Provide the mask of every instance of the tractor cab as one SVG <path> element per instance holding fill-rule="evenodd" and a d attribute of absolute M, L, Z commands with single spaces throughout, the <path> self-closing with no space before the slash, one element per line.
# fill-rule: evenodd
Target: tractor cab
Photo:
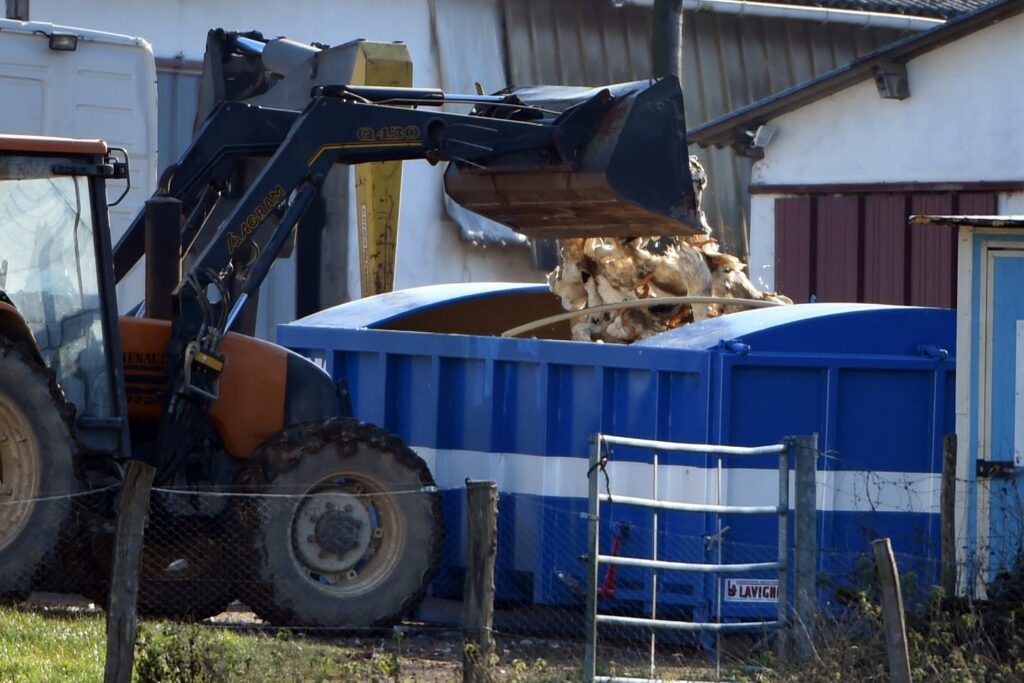
<path fill-rule="evenodd" d="M 114 160 L 103 141 L 2 135 L 0 139 L 0 333 L 4 344 L 18 346 L 51 371 L 66 401 L 75 408 L 74 433 L 88 452 L 120 453 L 126 432 L 123 390 L 116 381 L 122 376 L 117 333 L 105 180 L 126 175 L 126 164 Z"/>

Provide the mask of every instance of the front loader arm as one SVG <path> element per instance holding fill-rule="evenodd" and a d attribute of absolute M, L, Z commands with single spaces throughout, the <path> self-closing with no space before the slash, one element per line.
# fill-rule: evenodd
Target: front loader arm
<path fill-rule="evenodd" d="M 198 201 L 203 190 L 211 185 L 223 186 L 234 174 L 239 163 L 251 157 L 270 157 L 279 147 L 301 112 L 289 110 L 260 107 L 242 103 L 227 102 L 218 106 L 207 118 L 178 162 L 166 170 L 161 177 L 157 195 L 180 199 L 187 211 Z M 143 255 L 145 247 L 145 212 L 140 212 L 113 248 L 115 280 L 120 281 Z"/>
<path fill-rule="evenodd" d="M 524 155 L 511 161 L 523 166 L 566 165 L 554 138 L 554 126 L 518 121 L 492 119 L 360 102 L 336 96 L 316 97 L 295 122 L 286 139 L 212 238 L 194 266 L 193 271 L 214 270 L 234 285 L 243 279 L 249 292 L 260 284 L 245 274 L 245 261 L 265 252 L 264 245 L 272 237 L 261 227 L 268 214 L 303 183 L 311 183 L 318 188 L 333 165 L 399 160 L 426 159 L 433 162 L 454 160 L 488 167 L 518 153 Z M 291 226 L 281 224 L 276 230 L 290 230 Z M 232 294 L 237 295 L 238 287 L 230 286 Z"/>
<path fill-rule="evenodd" d="M 451 161 L 479 168 L 533 169 L 542 168 L 571 169 L 575 155 L 572 145 L 581 136 L 572 132 L 576 127 L 593 127 L 604 112 L 586 110 L 587 117 L 568 117 L 559 125 L 446 113 L 373 103 L 344 86 L 317 95 L 297 118 L 279 147 L 185 273 L 174 293 L 174 314 L 166 358 L 173 382 L 158 436 L 159 480 L 167 481 L 185 455 L 181 435 L 190 432 L 196 416 L 217 397 L 217 380 L 224 363 L 217 350 L 249 296 L 258 290 L 285 241 L 317 194 L 331 167 L 337 163 L 354 164 L 379 161 L 425 159 L 431 162 Z M 266 219 L 281 206 L 286 207 L 279 222 Z"/>

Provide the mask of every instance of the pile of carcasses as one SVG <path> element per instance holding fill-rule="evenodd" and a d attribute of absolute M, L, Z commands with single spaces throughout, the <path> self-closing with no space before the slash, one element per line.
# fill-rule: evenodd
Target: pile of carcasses
<path fill-rule="evenodd" d="M 790 305 L 792 301 L 783 295 L 759 290 L 743 272 L 746 266 L 739 258 L 719 251 L 717 242 L 706 234 L 682 238 L 637 237 L 633 238 L 579 238 L 560 241 L 560 264 L 548 277 L 549 289 L 560 297 L 566 311 L 580 311 L 606 304 L 619 304 L 633 300 L 675 296 L 711 296 L 761 300 Z M 635 307 L 626 305 L 620 309 L 590 314 L 584 313 L 572 321 L 573 340 L 630 343 L 688 323 L 745 309 L 743 305 L 713 304 L 670 304 Z M 698 204 L 707 181 L 706 175 L 694 156 L 690 162 Z M 701 210 L 701 220 L 708 234 L 710 229 Z"/>

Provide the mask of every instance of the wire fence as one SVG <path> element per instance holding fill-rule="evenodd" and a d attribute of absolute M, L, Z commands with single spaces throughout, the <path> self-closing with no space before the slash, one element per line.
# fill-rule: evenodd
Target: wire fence
<path fill-rule="evenodd" d="M 322 680 L 459 680 L 463 648 L 461 631 L 466 557 L 465 489 L 380 492 L 351 490 L 263 495 L 154 489 L 146 530 L 138 608 L 143 625 L 139 656 L 144 665 L 158 629 L 186 628 L 167 624 L 193 622 L 279 643 L 287 637 L 324 647 Z M 851 670 L 865 680 L 885 680 L 886 660 L 871 540 L 891 537 L 901 575 L 914 667 L 929 680 L 1021 680 L 1024 649 L 1017 625 L 1024 606 L 1023 518 L 1021 502 L 992 507 L 989 529 L 969 537 L 971 547 L 959 555 L 958 575 L 988 577 L 987 600 L 957 598 L 938 591 L 941 563 L 937 492 L 932 475 L 893 477 L 882 472 L 845 477 L 818 473 L 817 613 L 814 623 L 794 626 L 813 631 L 811 659 L 797 667 L 779 668 L 772 634 L 658 634 L 655 675 L 665 680 L 848 680 Z M 577 681 L 582 674 L 586 593 L 586 499 L 503 493 L 499 503 L 494 624 L 496 681 Z M 38 609 L 100 614 L 108 595 L 117 489 L 111 488 L 72 496 L 0 502 L 0 529 L 15 540 L 0 549 L 0 590 L 9 601 L 29 600 Z M 657 528 L 659 559 L 682 562 L 755 563 L 777 560 L 776 520 L 750 517 L 678 514 L 662 511 Z M 760 621 L 773 618 L 777 608 L 771 572 L 738 576 L 666 572 L 657 579 L 658 618 L 694 621 Z M 601 507 L 601 554 L 648 558 L 655 530 L 651 512 L 613 502 Z M 649 676 L 651 654 L 648 630 L 610 625 L 599 629 L 599 675 L 643 678 Z M 601 612 L 629 616 L 650 616 L 652 569 L 602 565 L 597 593 Z M 273 680 L 274 670 L 247 673 L 249 680 Z M 847 501 L 836 511 L 822 501 Z M 963 516 L 977 508 L 961 502 Z M 21 526 L 33 533 L 10 533 Z"/>

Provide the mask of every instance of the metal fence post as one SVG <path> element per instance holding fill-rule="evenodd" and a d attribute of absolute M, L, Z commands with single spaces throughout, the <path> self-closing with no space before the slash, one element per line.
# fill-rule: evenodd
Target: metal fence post
<path fill-rule="evenodd" d="M 598 471 L 601 458 L 601 434 L 594 434 L 591 441 L 588 476 L 588 498 L 587 519 L 588 523 L 587 566 L 586 623 L 583 680 L 589 683 L 593 681 L 596 674 L 597 620 L 597 596 L 599 575 L 599 528 Z"/>
<path fill-rule="evenodd" d="M 818 449 L 818 434 L 799 436 L 793 439 L 795 460 L 794 579 L 795 654 L 798 662 L 810 658 L 816 608 L 816 566 L 817 548 L 816 525 L 816 472 Z"/>
<path fill-rule="evenodd" d="M 956 513 L 956 481 L 957 439 L 956 434 L 945 434 L 943 442 L 943 458 L 940 494 L 940 531 L 941 585 L 948 597 L 956 596 L 957 590 L 956 541 L 955 517 Z"/>
<path fill-rule="evenodd" d="M 788 571 L 789 567 L 788 554 L 789 547 L 788 536 L 789 504 L 789 463 L 794 444 L 792 439 L 785 439 L 786 449 L 779 453 L 778 533 L 778 553 L 777 557 L 778 567 L 777 616 L 779 624 L 777 643 L 777 669 L 786 666 L 789 658 L 788 613 L 789 598 L 788 591 Z"/>

